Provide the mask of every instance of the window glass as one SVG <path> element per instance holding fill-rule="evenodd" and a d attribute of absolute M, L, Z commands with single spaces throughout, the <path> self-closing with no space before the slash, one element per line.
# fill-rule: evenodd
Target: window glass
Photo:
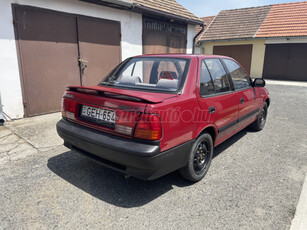
<path fill-rule="evenodd" d="M 186 68 L 185 67 L 186 62 L 181 62 L 179 65 L 179 62 L 165 61 L 161 61 L 159 64 L 158 70 L 158 74 L 159 78 L 157 79 L 169 79 L 173 80 L 176 79 L 181 78 L 182 73 L 182 69 Z"/>
<path fill-rule="evenodd" d="M 250 78 L 246 73 L 237 63 L 232 60 L 228 59 L 223 59 L 224 62 L 229 72 L 233 82 L 234 86 L 235 89 L 239 89 L 246 88 L 251 86 L 251 82 Z"/>
<path fill-rule="evenodd" d="M 226 91 L 230 91 L 230 85 L 228 80 L 227 75 L 223 66 L 219 59 L 205 59 L 205 62 L 208 68 L 212 78 L 216 94 L 217 93 L 226 92 Z"/>
<path fill-rule="evenodd" d="M 177 91 L 186 77 L 190 61 L 189 59 L 182 58 L 160 57 L 137 57 L 131 59 L 124 62 L 113 70 L 107 78 L 100 83 L 100 85 L 105 85 L 115 87 L 135 88 L 140 89 L 154 91 Z"/>
<path fill-rule="evenodd" d="M 215 93 L 214 86 L 213 87 L 213 82 L 210 75 L 206 65 L 203 60 L 201 67 L 200 84 L 200 95 L 210 95 Z"/>

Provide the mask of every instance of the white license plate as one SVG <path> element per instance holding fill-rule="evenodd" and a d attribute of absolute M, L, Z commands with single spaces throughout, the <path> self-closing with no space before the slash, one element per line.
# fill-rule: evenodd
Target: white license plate
<path fill-rule="evenodd" d="M 97 119 L 97 122 L 104 122 L 111 123 L 115 123 L 115 119 L 116 115 L 115 111 L 103 109 L 87 106 L 83 105 L 82 110 L 81 116 L 93 119 Z"/>

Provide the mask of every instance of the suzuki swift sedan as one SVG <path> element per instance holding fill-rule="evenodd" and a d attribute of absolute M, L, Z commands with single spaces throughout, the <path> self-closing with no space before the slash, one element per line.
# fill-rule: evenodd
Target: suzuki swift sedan
<path fill-rule="evenodd" d="M 267 112 L 271 101 L 263 79 L 259 78 L 252 80 L 246 71 L 234 60 L 228 57 L 220 56 L 190 55 L 145 55 L 129 58 L 120 64 L 96 86 L 89 87 L 79 86 L 69 86 L 62 99 L 62 113 L 63 119 L 57 123 L 57 131 L 60 137 L 64 139 L 65 146 L 94 160 L 105 166 L 127 175 L 146 180 L 153 180 L 176 170 L 186 179 L 195 182 L 201 180 L 208 171 L 215 147 L 233 135 L 249 125 L 257 131 L 262 130 L 266 122 Z"/>

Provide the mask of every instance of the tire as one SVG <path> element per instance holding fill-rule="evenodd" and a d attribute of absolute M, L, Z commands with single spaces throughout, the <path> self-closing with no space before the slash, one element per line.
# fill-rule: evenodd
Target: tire
<path fill-rule="evenodd" d="M 211 135 L 208 133 L 204 133 L 196 139 L 189 154 L 187 161 L 187 165 L 183 168 L 179 170 L 179 172 L 183 178 L 184 178 L 192 182 L 197 182 L 204 178 L 210 166 L 213 155 L 213 141 Z"/>
<path fill-rule="evenodd" d="M 267 115 L 267 111 L 268 107 L 266 102 L 265 101 L 263 107 L 258 115 L 256 120 L 251 124 L 251 128 L 257 131 L 261 131 L 264 127 L 266 122 Z"/>

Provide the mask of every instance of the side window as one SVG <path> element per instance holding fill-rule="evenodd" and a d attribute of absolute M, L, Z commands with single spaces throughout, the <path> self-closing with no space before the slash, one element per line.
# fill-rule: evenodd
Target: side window
<path fill-rule="evenodd" d="M 204 61 L 202 61 L 201 67 L 200 84 L 200 95 L 202 95 L 202 96 L 214 94 L 215 92 L 213 84 L 213 82 L 210 75 L 207 67 Z"/>
<path fill-rule="evenodd" d="M 237 63 L 232 60 L 227 59 L 223 59 L 224 62 L 229 72 L 233 82 L 234 86 L 235 89 L 239 89 L 246 88 L 251 86 L 251 82 L 250 78 L 246 73 Z"/>
<path fill-rule="evenodd" d="M 205 59 L 205 62 L 207 66 L 213 81 L 215 92 L 218 93 L 230 91 L 230 85 L 227 76 L 226 72 L 222 64 L 219 59 Z"/>

